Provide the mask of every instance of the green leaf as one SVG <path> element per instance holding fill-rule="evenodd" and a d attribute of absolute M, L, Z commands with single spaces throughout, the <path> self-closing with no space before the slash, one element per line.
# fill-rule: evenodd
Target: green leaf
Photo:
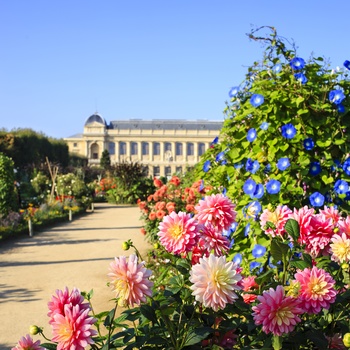
<path fill-rule="evenodd" d="M 202 327 L 200 328 L 196 328 L 191 330 L 187 336 L 184 346 L 189 346 L 197 344 L 207 337 L 213 330 L 211 328 L 207 327 Z"/>
<path fill-rule="evenodd" d="M 290 249 L 290 248 L 288 245 L 288 244 L 280 242 L 280 241 L 274 238 L 271 242 L 271 251 L 270 251 L 272 256 L 275 261 L 283 261 L 287 255 L 287 254 Z"/>
<path fill-rule="evenodd" d="M 299 225 L 297 221 L 293 219 L 289 219 L 286 223 L 284 229 L 285 227 L 286 232 L 292 237 L 294 242 L 295 242 L 298 240 L 300 233 L 300 229 Z"/>
<path fill-rule="evenodd" d="M 290 263 L 290 265 L 298 269 L 303 270 L 306 268 L 310 267 L 308 263 L 306 261 L 298 259 L 299 260 L 292 260 Z"/>
<path fill-rule="evenodd" d="M 175 276 L 170 279 L 169 282 L 169 286 L 166 288 L 169 290 L 173 293 L 175 294 L 177 293 L 183 288 L 184 284 L 184 279 L 183 275 L 178 275 L 180 276 Z"/>
<path fill-rule="evenodd" d="M 141 305 L 140 310 L 141 314 L 149 320 L 154 323 L 157 323 L 157 319 L 156 314 L 154 310 L 150 305 L 144 304 L 145 305 Z"/>
<path fill-rule="evenodd" d="M 301 102 L 302 103 L 304 100 L 305 99 L 301 96 L 299 96 L 295 101 L 298 108 Z"/>
<path fill-rule="evenodd" d="M 273 335 L 272 341 L 272 345 L 274 350 L 278 350 L 282 349 L 282 338 L 281 336 Z"/>
<path fill-rule="evenodd" d="M 274 270 L 271 269 L 262 274 L 257 277 L 256 278 L 255 280 L 258 285 L 261 285 L 265 283 L 266 282 L 270 281 L 271 278 L 274 274 Z"/>
<path fill-rule="evenodd" d="M 40 346 L 47 349 L 52 350 L 56 350 L 57 348 L 57 344 L 49 343 L 41 343 Z"/>
<path fill-rule="evenodd" d="M 302 253 L 303 259 L 308 265 L 308 267 L 312 267 L 313 265 L 312 257 L 308 254 L 306 253 Z"/>
<path fill-rule="evenodd" d="M 106 327 L 110 327 L 112 324 L 115 314 L 115 308 L 113 308 L 108 314 L 104 322 L 104 326 Z"/>
<path fill-rule="evenodd" d="M 334 178 L 332 177 L 328 177 L 327 175 L 323 175 L 322 178 L 322 182 L 323 180 L 324 184 L 328 185 L 326 184 L 330 184 L 334 182 Z"/>

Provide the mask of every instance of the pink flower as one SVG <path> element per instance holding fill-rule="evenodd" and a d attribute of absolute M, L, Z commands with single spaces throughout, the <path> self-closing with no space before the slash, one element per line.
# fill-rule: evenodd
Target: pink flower
<path fill-rule="evenodd" d="M 69 349 L 82 350 L 86 348 L 89 344 L 93 344 L 94 342 L 91 337 L 97 334 L 96 331 L 91 329 L 92 325 L 98 320 L 88 316 L 89 309 L 80 309 L 80 305 L 71 306 L 66 304 L 64 310 L 64 315 L 58 314 L 58 313 L 54 315 L 54 320 L 51 324 L 53 333 L 52 341 L 58 342 L 57 350 L 64 350 Z"/>
<path fill-rule="evenodd" d="M 225 256 L 217 257 L 211 253 L 209 257 L 200 258 L 198 264 L 192 266 L 189 281 L 194 284 L 190 287 L 193 291 L 192 295 L 194 295 L 196 300 L 201 303 L 206 307 L 211 307 L 214 311 L 218 311 L 219 308 L 224 309 L 227 303 L 232 303 L 238 298 L 234 290 L 239 290 L 240 288 L 237 284 L 241 279 L 241 275 L 237 273 L 235 264 L 232 262 L 226 262 Z"/>
<path fill-rule="evenodd" d="M 300 230 L 300 234 L 299 241 L 304 241 L 304 238 L 310 230 L 310 221 L 315 212 L 313 208 L 309 208 L 305 206 L 299 209 L 294 208 L 293 212 L 290 216 L 290 218 L 295 220 L 298 222 Z"/>
<path fill-rule="evenodd" d="M 221 232 L 230 228 L 235 221 L 236 215 L 235 209 L 234 211 L 235 206 L 230 199 L 222 194 L 213 194 L 210 196 L 206 196 L 204 200 L 199 200 L 199 202 L 195 208 L 197 212 L 195 216 L 199 223 L 207 226 L 209 222 Z"/>
<path fill-rule="evenodd" d="M 256 276 L 249 276 L 244 278 L 240 281 L 240 285 L 242 286 L 243 291 L 248 292 L 253 290 L 259 288 L 259 286 L 255 281 Z"/>
<path fill-rule="evenodd" d="M 178 254 L 190 251 L 197 243 L 199 234 L 197 228 L 197 223 L 194 218 L 191 218 L 191 215 L 184 212 L 175 213 L 177 212 L 172 212 L 172 213 L 164 217 L 162 222 L 160 222 L 159 227 L 159 231 L 158 235 L 161 243 L 165 248 L 169 252 L 176 254 Z"/>
<path fill-rule="evenodd" d="M 350 216 L 347 216 L 345 220 L 344 219 L 340 219 L 337 226 L 338 226 L 340 234 L 341 233 L 345 233 L 350 239 Z"/>
<path fill-rule="evenodd" d="M 326 337 L 328 341 L 328 348 L 331 349 L 343 350 L 347 350 L 348 348 L 344 345 L 343 340 L 340 334 L 338 333 L 337 333 L 332 336 L 333 337 L 327 336 Z"/>
<path fill-rule="evenodd" d="M 272 212 L 268 209 L 264 210 L 260 217 L 260 223 L 261 227 L 265 232 L 265 233 L 274 237 L 278 235 L 282 237 L 285 233 L 284 227 L 292 212 L 286 205 L 281 206 L 281 205 L 276 208 L 274 212 Z M 268 222 L 271 222 L 276 228 L 271 228 L 265 229 L 265 227 Z"/>
<path fill-rule="evenodd" d="M 284 286 L 278 285 L 276 289 L 270 288 L 269 291 L 264 291 L 262 295 L 258 296 L 257 298 L 260 303 L 257 305 L 252 307 L 254 320 L 256 325 L 262 325 L 262 329 L 266 334 L 271 333 L 275 335 L 281 336 L 282 334 L 286 334 L 292 331 L 300 320 L 299 315 L 304 312 L 300 307 L 300 301 L 297 299 L 289 296 L 285 296 Z"/>
<path fill-rule="evenodd" d="M 338 210 L 334 206 L 328 207 L 325 206 L 323 210 L 321 209 L 320 208 L 319 213 L 325 217 L 325 219 L 331 219 L 333 224 L 333 225 L 337 224 L 341 217 Z"/>
<path fill-rule="evenodd" d="M 21 337 L 21 338 L 16 346 L 17 347 L 13 347 L 12 350 L 45 350 L 45 348 L 41 347 L 40 344 L 40 340 L 39 340 L 35 342 L 33 340 L 29 334 L 28 333 L 25 337 Z"/>
<path fill-rule="evenodd" d="M 222 233 L 217 231 L 214 226 L 209 223 L 207 226 L 201 225 L 197 226 L 199 227 L 200 239 L 199 244 L 204 251 L 206 251 L 206 255 L 208 256 L 213 249 L 216 256 L 221 256 L 227 253 L 230 247 L 230 240 L 226 237 L 222 235 Z"/>
<path fill-rule="evenodd" d="M 242 293 L 242 296 L 244 303 L 249 304 L 253 303 L 257 299 L 257 295 L 255 294 L 246 293 Z"/>
<path fill-rule="evenodd" d="M 346 263 L 350 261 L 350 237 L 345 234 L 346 233 L 342 233 L 341 235 L 337 234 L 332 236 L 330 246 L 332 254 L 331 259 L 337 262 L 342 263 L 346 262 Z"/>
<path fill-rule="evenodd" d="M 312 314 L 316 314 L 320 312 L 322 308 L 328 309 L 330 305 L 335 301 L 337 292 L 333 287 L 335 282 L 329 273 L 322 269 L 318 269 L 315 265 L 311 270 L 307 268 L 302 271 L 298 271 L 295 275 L 295 280 L 300 283 L 299 295 L 298 299 L 300 299 L 302 303 L 301 305 L 305 312 Z"/>
<path fill-rule="evenodd" d="M 54 316 L 57 314 L 64 315 L 64 311 L 65 305 L 69 305 L 71 307 L 78 305 L 80 306 L 80 309 L 89 309 L 89 303 L 84 303 L 84 298 L 81 294 L 79 290 L 75 288 L 73 288 L 70 294 L 67 287 L 63 290 L 56 290 L 56 296 L 53 295 L 48 303 L 49 310 L 48 315 L 50 319 L 49 323 L 51 324 L 54 320 Z"/>
<path fill-rule="evenodd" d="M 149 279 L 152 273 L 152 271 L 144 267 L 144 263 L 138 263 L 137 255 L 133 254 L 129 256 L 128 263 L 125 256 L 121 256 L 110 263 L 110 273 L 107 275 L 112 279 L 111 284 L 116 293 L 116 297 L 119 298 L 118 303 L 121 306 L 134 306 L 134 304 L 140 305 L 141 302 L 146 302 L 146 296 L 151 296 L 153 283 Z"/>

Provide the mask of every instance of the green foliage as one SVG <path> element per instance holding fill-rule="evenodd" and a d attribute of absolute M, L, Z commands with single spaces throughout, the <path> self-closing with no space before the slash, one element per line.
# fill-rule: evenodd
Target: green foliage
<path fill-rule="evenodd" d="M 106 170 L 110 167 L 111 163 L 110 156 L 108 150 L 104 150 L 102 153 L 100 161 L 100 167 Z"/>

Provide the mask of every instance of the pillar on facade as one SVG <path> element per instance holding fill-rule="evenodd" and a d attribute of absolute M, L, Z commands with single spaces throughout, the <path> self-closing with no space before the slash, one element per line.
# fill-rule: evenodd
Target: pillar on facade
<path fill-rule="evenodd" d="M 130 159 L 131 159 L 131 143 L 130 141 L 126 141 L 126 157 Z"/>
<path fill-rule="evenodd" d="M 197 142 L 193 142 L 194 146 L 194 159 L 197 163 L 198 161 L 198 149 L 199 143 Z"/>
<path fill-rule="evenodd" d="M 149 158 L 150 162 L 153 162 L 153 141 L 149 141 Z"/>
<path fill-rule="evenodd" d="M 116 142 L 115 143 L 115 163 L 119 163 L 120 157 L 120 150 L 119 141 L 118 141 Z"/>
<path fill-rule="evenodd" d="M 141 161 L 142 159 L 142 143 L 143 142 L 139 141 L 137 143 L 137 152 L 138 160 Z"/>

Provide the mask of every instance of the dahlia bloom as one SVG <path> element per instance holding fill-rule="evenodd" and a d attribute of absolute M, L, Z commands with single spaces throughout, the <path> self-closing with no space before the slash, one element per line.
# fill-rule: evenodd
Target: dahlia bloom
<path fill-rule="evenodd" d="M 144 267 L 144 263 L 138 263 L 138 259 L 136 255 L 132 254 L 127 262 L 125 255 L 117 258 L 110 264 L 110 273 L 107 275 L 112 279 L 111 284 L 116 293 L 116 297 L 119 298 L 118 303 L 121 306 L 134 306 L 134 304 L 140 305 L 141 302 L 146 302 L 146 296 L 151 296 L 153 283 L 149 279 L 152 273 L 152 271 Z"/>
<path fill-rule="evenodd" d="M 213 249 L 216 256 L 221 256 L 227 253 L 230 247 L 230 240 L 220 232 L 218 232 L 214 226 L 210 224 L 206 225 L 208 226 L 203 225 L 199 225 L 199 229 L 200 237 L 199 241 L 200 245 L 205 252 L 208 257 L 210 253 Z"/>
<path fill-rule="evenodd" d="M 28 333 L 25 337 L 21 337 L 21 338 L 15 348 L 14 346 L 11 350 L 45 350 L 45 348 L 41 347 L 40 344 L 40 340 L 39 340 L 35 342 L 33 340 L 29 334 Z"/>
<path fill-rule="evenodd" d="M 337 224 L 340 233 L 345 233 L 350 239 L 350 216 L 347 216 L 345 220 L 341 218 L 338 222 Z"/>
<path fill-rule="evenodd" d="M 303 207 L 298 209 L 294 208 L 294 210 L 292 214 L 291 212 L 290 218 L 295 220 L 298 222 L 300 231 L 300 235 L 299 239 L 300 241 L 304 241 L 304 237 L 307 235 L 310 230 L 310 223 L 311 219 L 314 214 L 315 210 L 313 208 L 309 208 L 306 206 Z"/>
<path fill-rule="evenodd" d="M 191 218 L 191 215 L 184 212 L 175 213 L 177 212 L 173 212 L 168 215 L 164 217 L 162 222 L 158 225 L 159 230 L 158 234 L 160 242 L 165 248 L 169 252 L 176 254 L 178 254 L 190 251 L 197 243 L 199 234 L 197 227 L 197 223 L 194 218 Z"/>
<path fill-rule="evenodd" d="M 327 310 L 334 301 L 335 301 L 337 292 L 333 287 L 335 282 L 329 273 L 322 269 L 318 269 L 315 265 L 311 270 L 307 268 L 302 271 L 298 271 L 295 275 L 295 279 L 300 283 L 299 297 L 298 298 L 301 302 L 301 306 L 304 310 L 306 312 L 310 314 L 316 314 L 320 312 L 322 308 Z"/>
<path fill-rule="evenodd" d="M 272 212 L 268 209 L 264 210 L 260 217 L 260 223 L 261 227 L 265 232 L 267 234 L 273 237 L 278 236 L 283 236 L 285 233 L 284 227 L 292 212 L 287 206 L 283 205 L 278 205 L 274 212 Z M 271 228 L 265 229 L 267 222 L 271 222 L 276 228 Z"/>
<path fill-rule="evenodd" d="M 342 235 L 336 234 L 331 238 L 331 242 L 330 246 L 332 254 L 331 259 L 337 262 L 342 263 L 346 262 L 346 263 L 350 261 L 350 237 L 345 234 L 345 233 L 340 234 Z"/>
<path fill-rule="evenodd" d="M 319 214 L 324 216 L 326 220 L 327 219 L 332 219 L 332 223 L 335 224 L 337 224 L 341 218 L 341 216 L 338 209 L 335 207 L 334 206 L 328 207 L 325 206 L 323 210 L 321 209 L 319 210 Z"/>
<path fill-rule="evenodd" d="M 266 334 L 271 333 L 280 336 L 289 333 L 294 329 L 296 324 L 301 321 L 299 315 L 303 313 L 299 300 L 289 296 L 285 296 L 284 286 L 278 285 L 276 289 L 271 288 L 267 291 L 263 291 L 263 295 L 258 296 L 257 299 L 260 303 L 257 305 L 252 307 L 254 320 L 256 325 L 262 325 L 262 329 Z"/>
<path fill-rule="evenodd" d="M 210 196 L 206 196 L 204 200 L 199 200 L 199 202 L 195 208 L 197 212 L 195 219 L 201 224 L 208 225 L 210 223 L 214 226 L 221 232 L 229 229 L 234 222 L 236 217 L 235 206 L 230 199 L 222 194 L 213 194 Z"/>
<path fill-rule="evenodd" d="M 209 257 L 200 258 L 198 264 L 192 266 L 189 280 L 193 285 L 190 287 L 193 291 L 192 295 L 194 295 L 196 300 L 201 303 L 206 307 L 210 307 L 215 311 L 219 311 L 219 308 L 224 309 L 227 303 L 233 303 L 238 298 L 234 290 L 239 290 L 240 288 L 237 284 L 241 279 L 241 275 L 237 273 L 236 266 L 233 262 L 227 262 L 225 256 L 217 257 L 211 253 Z"/>
<path fill-rule="evenodd" d="M 64 315 L 58 314 L 54 314 L 54 321 L 51 323 L 53 335 L 52 340 L 54 342 L 58 342 L 57 346 L 57 350 L 73 349 L 78 350 L 84 350 L 89 344 L 93 344 L 94 342 L 91 337 L 97 335 L 97 331 L 91 329 L 92 326 L 97 320 L 92 317 L 88 317 L 89 309 L 81 309 L 79 304 L 72 307 L 69 305 L 65 305 L 64 310 Z"/>
<path fill-rule="evenodd" d="M 51 298 L 51 301 L 48 302 L 49 311 L 47 315 L 50 319 L 49 323 L 54 322 L 54 317 L 56 314 L 65 315 L 65 306 L 69 304 L 70 308 L 79 305 L 80 310 L 90 309 L 89 303 L 84 303 L 84 298 L 81 294 L 77 288 L 73 288 L 70 294 L 67 287 L 63 290 L 56 290 L 56 297 L 54 294 Z"/>

